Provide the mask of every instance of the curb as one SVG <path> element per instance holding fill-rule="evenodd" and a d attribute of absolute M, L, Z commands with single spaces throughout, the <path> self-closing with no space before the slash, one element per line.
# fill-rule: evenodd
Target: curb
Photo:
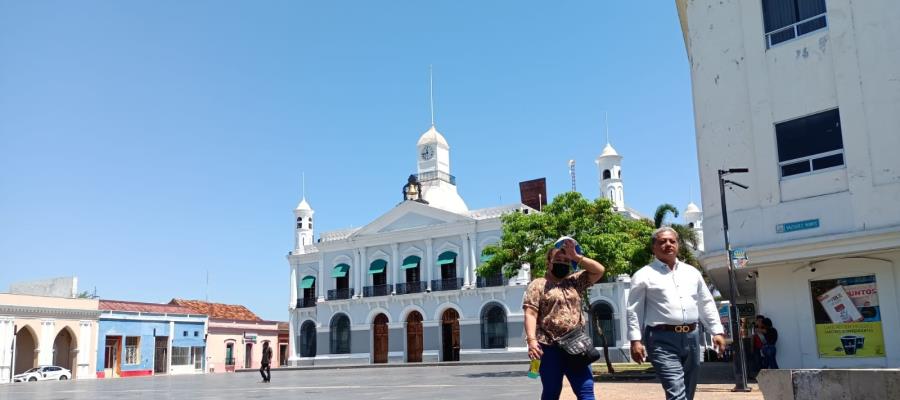
<path fill-rule="evenodd" d="M 338 365 L 306 366 L 272 368 L 271 372 L 282 371 L 297 371 L 320 370 L 366 369 L 391 368 L 439 367 L 475 366 L 494 365 L 521 365 L 526 366 L 530 364 L 530 361 L 526 361 L 508 360 L 510 361 L 452 362 L 428 363 L 366 364 Z M 236 369 L 235 373 L 251 372 L 258 373 L 258 369 Z M 528 371 L 523 370 L 523 373 Z"/>

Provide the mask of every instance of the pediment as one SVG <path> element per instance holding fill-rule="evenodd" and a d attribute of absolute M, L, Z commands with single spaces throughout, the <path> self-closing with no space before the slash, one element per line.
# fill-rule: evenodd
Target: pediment
<path fill-rule="evenodd" d="M 468 216 L 457 214 L 423 204 L 411 201 L 406 201 L 359 230 L 351 236 L 364 236 L 415 229 L 430 227 L 470 220 Z"/>

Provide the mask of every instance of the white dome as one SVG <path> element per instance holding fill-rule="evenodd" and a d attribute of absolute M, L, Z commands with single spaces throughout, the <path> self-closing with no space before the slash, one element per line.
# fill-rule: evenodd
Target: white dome
<path fill-rule="evenodd" d="M 701 211 L 698 206 L 694 203 L 690 202 L 685 209 L 684 213 L 685 215 L 690 214 L 699 214 L 702 212 Z"/>
<path fill-rule="evenodd" d="M 618 156 L 620 155 L 616 152 L 616 151 L 608 142 L 602 151 L 599 157 Z"/>
<path fill-rule="evenodd" d="M 463 199 L 459 195 L 455 187 L 448 184 L 441 183 L 436 185 L 423 185 L 423 199 L 428 202 L 429 206 L 460 214 L 467 214 L 469 210 Z"/>
<path fill-rule="evenodd" d="M 445 139 L 441 133 L 437 131 L 433 124 L 420 138 L 418 141 L 417 146 L 420 146 L 429 143 L 436 143 L 446 148 L 449 148 L 448 142 Z"/>
<path fill-rule="evenodd" d="M 294 210 L 296 211 L 312 211 L 311 207 L 304 197 Z"/>

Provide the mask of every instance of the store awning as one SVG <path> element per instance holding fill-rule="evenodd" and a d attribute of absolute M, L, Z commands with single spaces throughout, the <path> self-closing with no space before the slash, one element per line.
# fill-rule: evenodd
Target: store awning
<path fill-rule="evenodd" d="M 381 273 L 385 271 L 388 262 L 382 259 L 379 259 L 374 261 L 370 264 L 368 271 L 369 274 L 374 274 Z"/>
<path fill-rule="evenodd" d="M 490 261 L 494 256 L 493 254 L 482 254 L 480 259 L 482 263 Z"/>
<path fill-rule="evenodd" d="M 409 256 L 404 259 L 402 265 L 401 264 L 401 269 L 408 269 L 418 267 L 421 260 L 421 258 L 417 256 Z"/>
<path fill-rule="evenodd" d="M 301 280 L 300 287 L 302 289 L 308 289 L 313 287 L 315 283 L 316 278 L 313 276 L 306 276 Z"/>
<path fill-rule="evenodd" d="M 454 252 L 450 251 L 446 251 L 446 252 L 441 253 L 438 258 L 437 263 L 439 265 L 443 265 L 453 263 L 457 262 L 456 261 L 457 254 Z"/>
<path fill-rule="evenodd" d="M 331 277 L 336 278 L 341 278 L 346 276 L 350 268 L 351 267 L 347 264 L 343 264 L 343 263 L 335 266 L 332 272 Z"/>

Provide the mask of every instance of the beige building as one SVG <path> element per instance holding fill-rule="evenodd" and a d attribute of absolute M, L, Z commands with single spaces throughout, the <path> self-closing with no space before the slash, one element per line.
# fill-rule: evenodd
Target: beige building
<path fill-rule="evenodd" d="M 74 379 L 93 379 L 97 357 L 98 307 L 98 300 L 15 294 L 0 294 L 0 382 L 10 382 L 11 365 L 13 375 L 40 365 L 56 365 L 70 370 Z"/>
<path fill-rule="evenodd" d="M 264 321 L 244 306 L 213 303 L 196 300 L 173 299 L 169 304 L 175 304 L 192 309 L 194 312 L 209 315 L 208 334 L 206 342 L 207 371 L 216 373 L 221 372 L 232 372 L 236 369 L 259 369 L 262 355 L 263 344 L 267 342 L 272 349 L 271 367 L 276 367 L 282 364 L 279 342 L 279 321 Z"/>

